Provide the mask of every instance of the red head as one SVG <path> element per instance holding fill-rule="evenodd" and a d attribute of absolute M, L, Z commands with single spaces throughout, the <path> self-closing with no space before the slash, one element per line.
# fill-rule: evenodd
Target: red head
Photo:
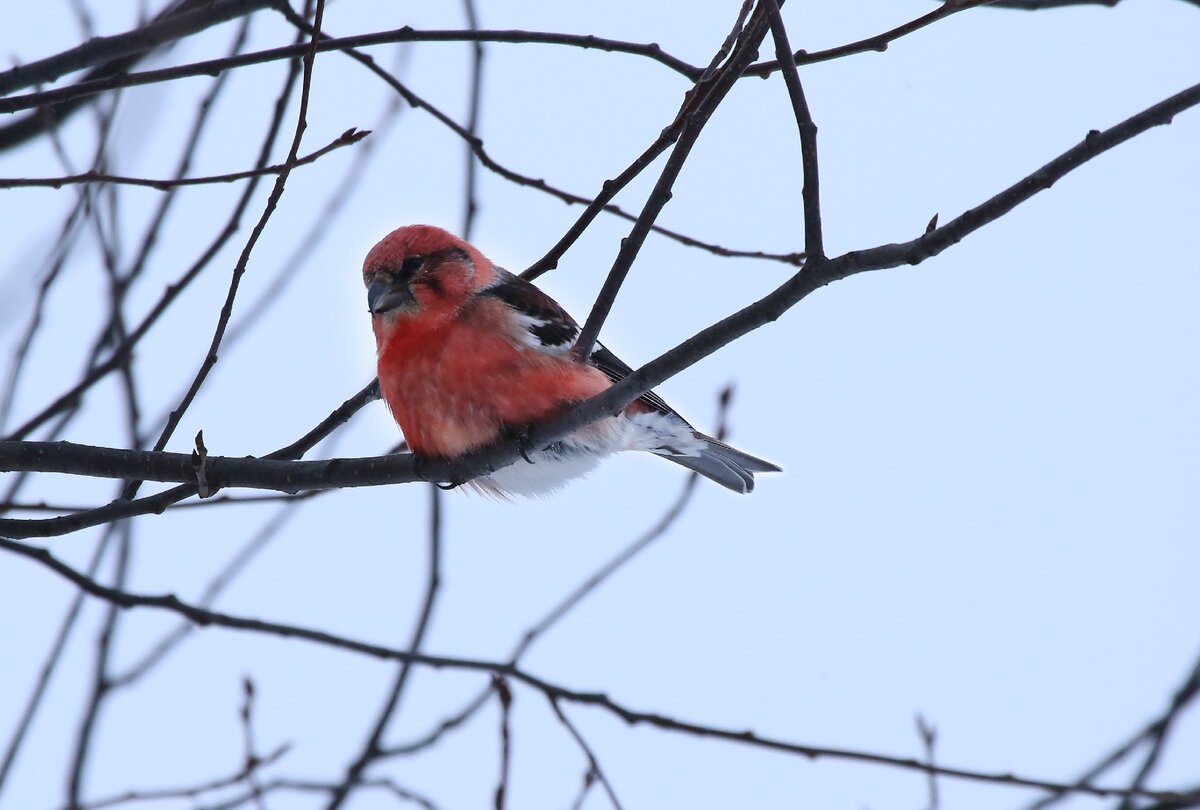
<path fill-rule="evenodd" d="M 471 295 L 488 284 L 493 276 L 492 264 L 470 244 L 437 227 L 425 225 L 410 225 L 394 230 L 373 247 L 363 263 L 363 279 L 367 287 L 368 303 L 377 337 L 381 339 L 399 320 L 432 324 L 452 317 Z"/>

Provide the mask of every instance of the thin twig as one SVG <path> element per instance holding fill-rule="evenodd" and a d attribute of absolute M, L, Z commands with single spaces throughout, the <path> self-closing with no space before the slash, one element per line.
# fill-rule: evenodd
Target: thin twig
<path fill-rule="evenodd" d="M 37 521 L 41 528 L 50 532 L 39 536 L 67 533 L 125 518 L 151 513 L 160 514 L 170 506 L 195 494 L 197 490 L 192 478 L 189 482 L 159 493 L 132 501 L 121 499 L 85 512 Z M 374 380 L 332 412 L 315 427 L 293 443 L 269 454 L 267 459 L 294 459 L 302 457 L 306 452 L 346 422 L 366 404 L 379 398 L 378 383 Z M 5 530 L 6 523 L 0 520 L 0 537 Z M 30 443 L 14 443 L 28 447 Z"/>
<path fill-rule="evenodd" d="M 683 115 L 677 114 L 673 120 L 650 145 L 624 170 L 615 177 L 606 180 L 602 183 L 600 192 L 591 201 L 586 203 L 585 209 L 552 248 L 541 258 L 521 273 L 521 277 L 531 281 L 557 267 L 559 261 L 602 211 L 609 210 L 616 195 L 637 177 L 677 140 L 686 120 Z M 744 1 L 731 31 L 713 57 L 704 72 L 696 76 L 697 86 L 701 79 L 709 80 L 722 61 L 726 59 L 743 30 L 753 0 Z M 690 89 L 685 101 L 689 101 L 698 91 L 698 86 Z"/>
<path fill-rule="evenodd" d="M 612 804 L 616 810 L 622 810 L 622 806 L 618 799 L 610 782 L 602 770 L 595 754 L 581 734 L 562 709 L 557 699 L 549 698 L 548 701 L 555 714 L 576 742 L 584 754 L 590 766 L 590 771 L 602 785 Z"/>
<path fill-rule="evenodd" d="M 59 664 L 66 649 L 67 640 L 79 617 L 86 593 L 78 589 L 74 595 L 36 680 L 35 684 L 9 740 L 0 769 L 0 794 L 15 762 L 38 710 L 41 706 L 51 679 Z M 104 532 L 97 542 L 96 547 L 85 571 L 85 577 L 94 578 L 113 537 L 115 527 Z"/>
<path fill-rule="evenodd" d="M 465 173 L 464 212 L 459 234 L 465 240 L 471 240 L 476 215 L 479 207 L 477 197 L 478 175 L 478 160 L 471 145 L 477 141 L 481 142 L 479 131 L 480 108 L 482 96 L 484 49 L 482 42 L 477 40 L 471 43 L 470 81 L 468 88 L 468 109 L 466 129 L 469 138 L 465 152 Z M 478 15 L 473 0 L 462 0 L 468 28 L 475 31 L 479 28 Z"/>
<path fill-rule="evenodd" d="M 313 35 L 308 52 L 303 59 L 303 74 L 301 79 L 299 107 L 294 135 L 284 167 L 277 176 L 273 187 L 258 221 L 253 228 L 232 273 L 225 301 L 222 306 L 207 354 L 188 391 L 172 413 L 154 445 L 155 450 L 163 449 L 218 359 L 218 351 L 233 310 L 233 306 L 252 251 L 276 208 L 285 188 L 286 182 L 297 159 L 301 142 L 307 126 L 307 113 L 312 81 L 312 74 L 325 0 L 315 0 L 314 28 L 317 33 Z M 126 498 L 133 498 L 141 482 L 135 479 L 129 481 L 124 493 Z"/>
<path fill-rule="evenodd" d="M 122 365 L 126 356 L 131 352 L 172 305 L 212 262 L 224 246 L 238 230 L 240 220 L 252 199 L 260 178 L 255 177 L 247 184 L 221 230 L 196 261 L 173 283 L 167 286 L 163 293 L 137 326 L 111 352 L 103 362 L 92 362 L 90 369 L 77 383 L 8 435 L 8 439 L 19 439 L 27 436 L 54 416 L 77 406 L 81 398 L 92 386 Z M 266 166 L 276 138 L 281 130 L 284 113 L 299 74 L 293 65 L 285 79 L 283 88 L 276 100 L 274 112 L 257 159 L 256 166 Z M 160 215 L 148 233 L 139 262 L 144 261 L 145 254 L 163 220 Z"/>
<path fill-rule="evenodd" d="M 492 681 L 492 687 L 497 695 L 500 708 L 500 763 L 498 784 L 494 794 L 494 810 L 505 810 L 508 791 L 511 762 L 511 729 L 510 724 L 513 696 L 510 688 L 502 676 L 494 675 Z"/>
<path fill-rule="evenodd" d="M 154 179 L 105 174 L 96 170 L 74 175 L 50 178 L 0 178 L 0 188 L 31 187 L 59 188 L 69 185 L 98 183 L 147 187 L 162 191 L 178 187 L 225 183 L 269 175 L 278 175 L 297 167 L 310 164 L 327 154 L 340 148 L 357 143 L 370 134 L 368 130 L 357 130 L 352 128 L 343 133 L 327 145 L 294 161 L 239 172 L 190 178 Z"/>
<path fill-rule="evenodd" d="M 283 745 L 251 763 L 245 763 L 235 773 L 213 779 L 187 787 L 144 790 L 132 790 L 105 798 L 83 803 L 77 807 L 66 806 L 63 810 L 101 810 L 126 804 L 160 800 L 198 799 L 205 794 L 223 790 L 245 781 L 251 776 L 281 759 L 289 750 L 289 745 Z M 266 793 L 266 788 L 261 788 L 262 793 Z"/>
<path fill-rule="evenodd" d="M 626 42 L 587 35 L 512 30 L 506 31 L 416 30 L 407 26 L 399 29 L 345 37 L 325 39 L 315 47 L 318 52 L 341 51 L 378 45 L 405 42 L 500 42 L 516 44 L 554 44 L 624 53 L 650 58 L 694 80 L 700 75 L 701 70 L 665 53 L 658 45 Z M 308 51 L 308 45 L 292 45 L 191 63 L 175 67 L 88 79 L 69 86 L 0 99 L 0 114 L 71 101 L 111 90 L 172 81 L 191 76 L 214 76 L 228 70 L 275 61 L 283 61 L 303 57 Z"/>
<path fill-rule="evenodd" d="M 587 577 L 524 632 L 506 662 L 516 666 L 533 645 L 576 607 L 653 543 L 665 535 L 681 516 L 697 490 L 699 474 L 689 472 L 678 495 L 659 519 L 644 532 Z M 450 732 L 461 727 L 485 705 L 493 694 L 493 689 L 489 686 L 483 689 L 460 710 L 440 721 L 436 727 L 418 739 L 393 746 L 384 752 L 387 756 L 409 755 L 429 748 Z M 727 432 L 727 416 L 733 390 L 727 386 L 718 397 L 718 413 L 714 435 L 723 441 Z"/>
<path fill-rule="evenodd" d="M 350 765 L 338 786 L 333 792 L 327 805 L 327 810 L 338 810 L 359 783 L 364 771 L 382 755 L 381 742 L 385 731 L 396 715 L 412 670 L 412 661 L 404 660 L 367 739 L 355 761 Z M 432 483 L 429 487 L 430 495 L 429 543 L 429 568 L 422 606 L 409 646 L 410 651 L 419 652 L 423 645 L 440 589 L 441 579 L 442 535 L 442 491 Z"/>
<path fill-rule="evenodd" d="M 297 514 L 296 510 L 285 507 L 280 509 L 251 537 L 213 578 L 200 594 L 196 604 L 202 607 L 212 606 L 217 598 L 234 579 L 279 533 L 289 521 Z M 175 629 L 167 633 L 142 656 L 122 672 L 113 672 L 109 678 L 112 691 L 132 686 L 166 658 L 179 644 L 196 630 L 196 625 L 183 620 Z"/>
<path fill-rule="evenodd" d="M 145 57 L 180 38 L 226 20 L 247 14 L 276 0 L 218 0 L 212 3 L 201 0 L 176 0 L 155 20 L 134 31 L 105 40 L 94 38 L 83 45 L 30 65 L 21 66 L 0 75 L 0 82 L 22 87 L 38 83 L 39 76 L 61 75 L 110 56 L 106 62 L 88 71 L 78 85 L 114 80 L 129 74 L 129 70 Z M 48 132 L 53 133 L 69 118 L 84 107 L 92 94 L 69 94 L 56 101 L 42 102 L 49 90 L 25 95 L 36 109 L 32 113 L 0 127 L 0 151 L 11 149 Z"/>
<path fill-rule="evenodd" d="M 1177 689 L 1167 709 L 1148 730 L 1145 738 L 1149 743 L 1148 750 L 1142 763 L 1129 785 L 1131 791 L 1143 788 L 1163 755 L 1167 740 L 1183 710 L 1200 695 L 1200 661 L 1198 661 L 1183 684 Z M 1126 796 L 1119 805 L 1118 810 L 1132 810 L 1134 803 Z"/>
<path fill-rule="evenodd" d="M 169 43 L 272 4 L 275 0 L 213 0 L 203 3 L 193 1 L 181 4 L 174 4 L 155 20 L 123 34 L 104 37 L 92 37 L 80 45 L 50 57 L 0 72 L 0 95 L 8 95 L 21 88 L 52 82 L 69 73 L 131 55 L 143 55 L 161 45 Z"/>
<path fill-rule="evenodd" d="M 686 476 L 684 484 L 676 499 L 656 523 L 588 577 L 523 633 L 508 659 L 509 664 L 516 665 L 539 639 L 599 587 L 650 545 L 663 536 L 682 514 L 697 489 L 699 475 L 692 473 Z M 429 748 L 450 732 L 462 726 L 486 704 L 494 692 L 490 686 L 484 688 L 459 711 L 439 722 L 433 730 L 418 739 L 390 747 L 384 753 L 388 756 L 409 755 Z"/>
<path fill-rule="evenodd" d="M 588 206 L 579 221 L 550 253 L 558 253 L 553 259 L 548 255 L 522 274 L 525 278 L 533 278 L 552 268 L 565 249 L 578 238 L 583 226 L 602 211 L 635 223 L 638 218 L 610 202 L 617 192 L 638 175 L 677 138 L 681 122 L 674 123 L 627 169 L 618 177 L 604 182 L 600 196 L 594 199 L 564 190 L 544 180 L 512 170 L 493 158 L 486 150 L 481 139 L 468 127 L 459 124 L 439 108 L 420 96 L 377 64 L 371 56 L 355 48 L 346 47 L 341 52 L 364 66 L 396 91 L 412 108 L 425 111 L 465 142 L 483 167 L 513 183 L 548 194 L 568 204 Z M 652 231 L 667 238 L 720 256 L 772 260 L 798 266 L 802 260 L 802 254 L 735 249 L 702 241 L 658 225 L 651 225 Z M 301 31 L 311 32 L 311 26 L 284 5 L 280 11 Z M 324 42 L 337 41 L 329 37 Z"/>
<path fill-rule="evenodd" d="M 386 134 L 400 119 L 400 113 L 406 109 L 395 96 L 388 96 L 370 131 L 374 136 L 365 140 L 352 153 L 352 161 L 339 182 L 330 192 L 323 207 L 314 213 L 311 227 L 303 228 L 303 238 L 297 242 L 289 255 L 281 262 L 276 273 L 264 286 L 265 291 L 255 300 L 245 305 L 241 318 L 231 325 L 226 334 L 224 345 L 226 351 L 235 345 L 259 323 L 270 309 L 286 298 L 282 293 L 302 274 L 298 271 L 317 254 L 317 247 L 329 236 L 337 233 L 337 223 L 374 158 L 378 155 L 377 147 L 384 142 Z"/>
<path fill-rule="evenodd" d="M 159 237 L 178 197 L 178 188 L 173 187 L 161 195 L 141 237 L 137 252 L 127 268 L 114 279 L 114 285 L 122 296 L 129 294 L 147 267 L 153 250 L 159 243 Z M 225 74 L 212 81 L 197 105 L 197 111 L 172 176 L 177 180 L 186 176 L 210 122 L 215 102 L 228 84 Z M 114 316 L 93 344 L 88 362 L 89 368 L 94 368 L 110 347 L 123 345 L 129 338 L 127 327 Z M 238 27 L 229 50 L 231 54 L 239 53 L 244 47 L 249 35 L 251 16 L 245 16 Z M 129 366 L 126 352 L 121 358 L 120 366 L 123 371 Z M 78 399 L 70 406 L 76 410 L 82 407 L 82 400 Z"/>
<path fill-rule="evenodd" d="M 673 148 L 632 230 L 621 242 L 621 247 L 587 318 L 580 330 L 572 350 L 577 357 L 589 357 L 604 323 L 629 272 L 656 218 L 671 197 L 671 190 L 704 126 L 755 56 L 767 29 L 763 16 L 757 9 L 741 33 L 738 45 L 724 66 L 713 73 L 704 86 L 698 85 L 687 97 L 677 116 L 683 123 Z"/>
<path fill-rule="evenodd" d="M 837 59 L 856 54 L 886 51 L 891 43 L 905 36 L 959 12 L 973 8 L 993 4 L 998 0 L 943 0 L 942 4 L 936 9 L 910 21 L 880 34 L 842 45 L 814 52 L 798 51 L 787 58 L 766 61 L 753 65 L 746 70 L 745 75 L 764 78 L 782 69 L 782 65 L 789 64 L 803 66 Z"/>
<path fill-rule="evenodd" d="M 1200 694 L 1200 659 L 1197 659 L 1184 683 L 1180 685 L 1166 710 L 1140 729 L 1086 770 L 1077 778 L 1076 783 L 1089 783 L 1121 763 L 1148 740 L 1155 739 L 1160 730 L 1172 724 L 1179 713 Z M 1068 794 L 1059 794 L 1044 797 L 1030 804 L 1026 810 L 1043 810 L 1066 799 Z"/>
<path fill-rule="evenodd" d="M 193 806 L 194 810 L 234 810 L 253 801 L 260 796 L 265 797 L 287 792 L 306 794 L 328 794 L 337 788 L 334 784 L 291 778 L 277 778 L 264 782 L 259 791 L 252 790 L 212 804 Z M 425 810 L 439 810 L 438 806 L 428 797 L 386 778 L 374 778 L 361 782 L 362 789 L 382 790 L 397 799 L 415 804 Z"/>
<path fill-rule="evenodd" d="M 586 35 L 520 30 L 417 30 L 407 26 L 400 29 L 327 39 L 318 45 L 318 51 L 346 50 L 402 42 L 490 42 L 512 44 L 543 44 L 595 49 L 644 57 L 658 62 L 692 81 L 697 81 L 703 74 L 703 69 L 664 52 L 657 43 L 637 43 Z M 215 76 L 225 71 L 268 62 L 294 59 L 305 55 L 305 46 L 291 45 L 233 56 L 201 61 L 163 69 L 111 75 L 81 81 L 71 86 L 0 99 L 0 114 L 50 104 L 56 104 L 116 89 L 171 81 L 192 76 Z M 877 35 L 836 47 L 810 53 L 800 52 L 793 55 L 794 63 L 801 66 L 857 54 L 883 51 L 894 41 L 960 11 L 997 2 L 993 0 L 950 0 L 938 8 L 909 22 Z M 743 75 L 763 77 L 781 69 L 777 59 L 749 66 Z"/>
<path fill-rule="evenodd" d="M 243 689 L 243 701 L 239 713 L 239 719 L 242 730 L 244 753 L 243 757 L 245 778 L 255 795 L 255 800 L 259 810 L 266 810 L 265 799 L 262 794 L 262 786 L 257 774 L 257 766 L 260 760 L 255 740 L 254 725 L 255 688 L 254 681 L 248 676 L 244 676 L 242 681 Z"/>
<path fill-rule="evenodd" d="M 72 808 L 82 804 L 83 783 L 100 712 L 110 689 L 109 670 L 114 638 L 118 622 L 119 604 L 109 601 L 99 633 L 89 692 L 68 768 L 67 802 Z M 127 580 L 132 549 L 132 524 L 128 522 L 113 524 L 117 548 L 112 590 L 117 593 L 123 589 Z"/>
<path fill-rule="evenodd" d="M 783 76 L 791 101 L 800 137 L 803 174 L 803 213 L 805 225 L 805 252 L 809 267 L 825 259 L 820 206 L 819 181 L 819 165 L 817 147 L 817 128 L 813 120 L 796 66 L 788 57 L 791 50 L 777 0 L 762 0 L 776 46 L 776 51 L 783 68 Z"/>
<path fill-rule="evenodd" d="M 1091 131 L 1083 141 L 981 205 L 907 243 L 885 245 L 828 259 L 819 267 L 801 271 L 766 296 L 702 330 L 600 394 L 577 405 L 544 426 L 534 426 L 527 441 L 543 447 L 590 422 L 619 410 L 634 398 L 742 336 L 776 319 L 820 287 L 857 274 L 907 264 L 919 264 L 1007 213 L 1091 159 L 1153 127 L 1169 123 L 1175 115 L 1200 103 L 1199 83 L 1103 131 Z M 410 456 L 289 463 L 260 459 L 209 457 L 210 478 L 223 486 L 246 486 L 292 492 L 309 489 L 372 485 L 420 480 L 460 481 L 504 467 L 520 457 L 521 440 L 507 440 L 457 459 L 426 461 L 419 476 Z M 67 444 L 0 441 L 0 471 L 29 470 L 66 472 L 107 477 L 133 475 L 151 480 L 190 481 L 189 457 L 183 454 L 151 453 Z M 0 519 L 0 535 L 15 537 L 49 536 L 86 525 L 97 516 L 70 516 L 37 521 Z"/>
<path fill-rule="evenodd" d="M 632 725 L 648 725 L 662 730 L 703 738 L 717 739 L 812 759 L 823 758 L 859 762 L 976 782 L 1034 789 L 1055 793 L 1068 792 L 1104 798 L 1134 796 L 1165 802 L 1181 803 L 1200 800 L 1200 794 L 1091 785 L 1075 785 L 1015 775 L 928 764 L 919 760 L 859 750 L 812 746 L 760 735 L 748 730 L 736 730 L 679 719 L 661 714 L 630 709 L 602 693 L 572 689 L 541 678 L 508 663 L 427 654 L 390 648 L 300 626 L 266 621 L 198 608 L 170 595 L 153 596 L 122 591 L 102 585 L 58 560 L 47 550 L 0 538 L 0 548 L 39 563 L 93 596 L 123 608 L 150 607 L 175 613 L 204 626 L 215 626 L 303 640 L 329 647 L 385 660 L 407 661 L 425 666 L 484 673 L 517 681 L 550 698 L 600 709 Z"/>
<path fill-rule="evenodd" d="M 936 727 L 929 725 L 921 714 L 917 714 L 915 720 L 917 731 L 923 747 L 926 760 L 930 766 L 935 766 L 935 753 L 937 733 Z M 928 789 L 929 799 L 928 810 L 939 810 L 939 794 L 936 774 L 930 773 L 928 777 Z"/>
<path fill-rule="evenodd" d="M 90 688 L 68 765 L 67 800 L 70 806 L 79 806 L 83 794 L 85 777 L 97 731 L 97 724 L 111 690 L 110 670 L 116 636 L 124 616 L 116 605 L 108 604 L 98 633 Z M 117 240 L 105 228 L 101 218 L 101 204 L 111 204 L 113 227 L 117 227 L 117 196 L 94 195 L 91 189 L 85 189 L 82 194 L 91 204 L 89 218 L 93 225 L 109 287 L 109 322 L 113 340 L 120 340 L 125 334 L 124 308 L 127 288 L 119 278 Z M 140 410 L 131 357 L 126 355 L 120 367 L 123 411 L 126 419 L 127 439 L 131 446 L 140 448 Z M 121 591 L 127 584 L 133 556 L 134 524 L 126 522 L 112 525 L 117 549 L 112 587 Z M 117 99 L 109 106 L 96 109 L 98 144 L 93 167 L 102 168 L 108 163 L 107 147 L 115 118 Z M 57 132 L 53 132 L 51 140 L 57 140 Z"/>

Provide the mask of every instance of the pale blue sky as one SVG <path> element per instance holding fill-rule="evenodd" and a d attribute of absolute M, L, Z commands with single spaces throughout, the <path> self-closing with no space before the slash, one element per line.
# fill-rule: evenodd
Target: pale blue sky
<path fill-rule="evenodd" d="M 531 673 L 638 708 L 804 743 L 918 757 L 917 712 L 938 728 L 939 764 L 1067 782 L 1163 708 L 1200 651 L 1200 441 L 1198 211 L 1200 112 L 1192 110 L 1101 157 L 933 261 L 841 281 L 659 389 L 698 426 L 711 427 L 717 390 L 736 382 L 731 441 L 786 468 L 743 498 L 706 484 L 676 528 L 550 632 L 524 663 Z M 974 9 L 874 52 L 802 70 L 820 140 L 825 233 L 830 254 L 916 237 L 935 212 L 946 222 L 1079 141 L 1198 81 L 1200 8 L 1160 0 L 1042 13 Z M 374 350 L 357 270 L 367 249 L 389 229 L 413 221 L 458 228 L 462 207 L 462 144 L 425 113 L 409 110 L 384 134 L 371 170 L 335 223 L 312 222 L 352 157 L 347 149 L 294 173 L 245 276 L 242 308 L 263 294 L 302 233 L 329 230 L 270 313 L 218 366 L 170 445 L 184 451 L 201 428 L 212 454 L 258 454 L 292 441 L 372 377 Z M 369 728 L 394 666 L 292 641 L 212 629 L 201 632 L 138 689 L 118 696 L 103 717 L 86 795 L 193 782 L 234 770 L 242 751 L 236 712 L 244 673 L 257 681 L 259 745 L 294 745 L 274 773 L 335 780 Z M 446 503 L 445 583 L 426 649 L 447 655 L 503 659 L 530 623 L 661 514 L 684 481 L 672 464 L 621 457 L 551 499 L 506 504 L 451 492 Z M 423 588 L 428 490 L 406 485 L 332 494 L 308 503 L 217 604 L 223 610 L 403 647 Z M 668 124 L 687 81 L 648 59 L 544 46 L 488 45 L 481 135 L 502 164 L 581 194 L 594 194 Z M 627 808 L 708 807 L 916 808 L 927 802 L 924 776 L 867 765 L 807 760 L 637 728 L 594 710 L 568 708 Z M 742 81 L 706 129 L 659 222 L 732 248 L 802 249 L 799 148 L 782 79 Z M 602 337 L 634 367 L 783 282 L 786 265 L 720 258 L 653 236 L 640 255 Z M 737 3 L 479 3 L 483 27 L 558 30 L 650 42 L 703 64 L 731 26 Z M 192 598 L 274 507 L 181 511 L 139 520 L 132 590 Z M 0 556 L 0 736 L 6 740 L 73 590 L 32 563 Z M 92 602 L 0 804 L 23 809 L 61 806 L 65 747 L 82 703 L 100 606 Z M 170 408 L 201 361 L 242 235 L 139 351 L 148 415 Z M 102 317 L 103 271 L 95 254 L 77 260 L 50 303 L 54 339 L 39 343 L 15 419 L 34 413 L 72 381 Z M 37 190 L 0 193 L 8 249 L 0 265 L 0 377 L 4 377 L 42 261 L 72 194 Z M 581 210 L 483 172 L 474 242 L 496 262 L 518 271 L 546 252 Z M 512 807 L 568 807 L 586 765 L 540 695 L 516 689 Z M 490 806 L 497 770 L 495 706 L 436 749 L 385 770 L 449 808 Z M 128 92 L 113 155 L 122 173 L 166 177 L 204 79 Z M 194 172 L 217 173 L 249 166 L 284 70 L 274 63 L 238 72 Z M 384 85 L 344 56 L 318 56 L 304 152 L 352 127 L 372 128 L 387 97 Z M 793 47 L 815 50 L 876 33 L 935 8 L 932 2 L 792 3 L 784 10 Z M 133 301 L 142 313 L 209 239 L 240 186 L 191 190 Z M 541 286 L 583 317 L 629 224 L 602 217 Z M 328 32 L 463 26 L 459 4 L 336 2 L 326 12 Z M 401 78 L 458 120 L 465 119 L 466 45 L 416 44 Z M 478 676 L 419 669 L 388 741 L 421 735 L 486 681 Z M 29 61 L 75 42 L 64 2 L 36 17 L 10 14 L 0 38 L 6 57 Z M 116 385 L 99 387 L 66 438 L 102 445 L 125 441 Z M 1154 786 L 1196 785 L 1200 715 L 1184 715 Z M 1039 793 L 941 779 L 942 807 L 1021 808 Z M 381 404 L 355 417 L 336 450 L 353 456 L 382 452 L 397 436 Z M 117 662 L 131 662 L 173 621 L 153 611 L 130 612 L 116 646 Z M 45 479 L 27 498 L 99 502 L 112 496 L 109 482 Z M 0 177 L 61 173 L 47 148 L 0 154 Z M 174 48 L 156 66 L 223 54 L 232 34 L 227 25 Z M 54 554 L 82 566 L 97 539 L 94 532 L 49 541 Z M 74 161 L 85 167 L 93 131 L 83 115 L 62 133 Z M 255 48 L 289 40 L 283 22 L 263 14 L 252 29 Z M 128 29 L 137 4 L 105 4 L 101 32 Z M 143 218 L 158 192 L 125 190 L 124 213 Z M 617 199 L 637 211 L 653 179 L 651 172 Z M 364 792 L 350 807 L 393 807 L 395 799 Z M 321 807 L 311 796 L 285 795 L 271 807 Z M 395 64 L 395 47 L 374 51 L 383 65 Z"/>

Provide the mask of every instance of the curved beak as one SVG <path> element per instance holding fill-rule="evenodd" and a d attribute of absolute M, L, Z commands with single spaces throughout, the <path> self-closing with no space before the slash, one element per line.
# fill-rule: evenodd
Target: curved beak
<path fill-rule="evenodd" d="M 368 308 L 371 314 L 376 315 L 415 303 L 415 300 L 407 285 L 393 280 L 376 279 L 367 286 L 367 298 Z"/>

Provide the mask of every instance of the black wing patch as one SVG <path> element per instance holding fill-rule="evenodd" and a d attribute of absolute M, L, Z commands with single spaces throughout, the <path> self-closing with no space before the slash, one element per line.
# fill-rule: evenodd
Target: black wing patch
<path fill-rule="evenodd" d="M 529 282 L 497 267 L 499 282 L 483 290 L 482 294 L 495 297 L 533 321 L 528 331 L 546 347 L 569 347 L 579 332 L 579 326 L 569 314 L 548 295 Z"/>

